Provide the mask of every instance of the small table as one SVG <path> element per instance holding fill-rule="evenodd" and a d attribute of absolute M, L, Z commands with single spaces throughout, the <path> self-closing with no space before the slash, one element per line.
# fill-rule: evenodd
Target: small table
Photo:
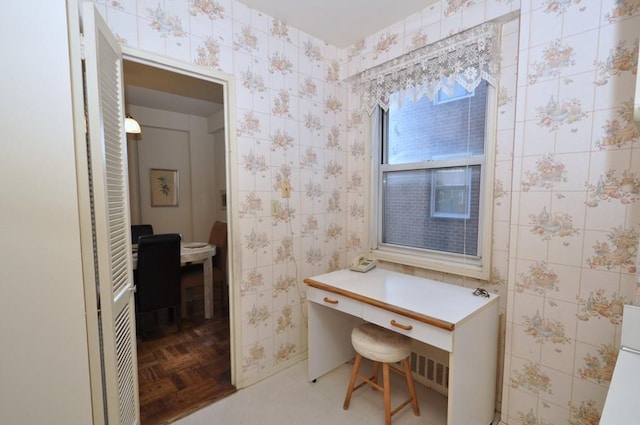
<path fill-rule="evenodd" d="M 308 379 L 313 380 L 351 359 L 354 354 L 350 337 L 353 327 L 364 320 L 405 335 L 445 351 L 449 354 L 449 378 L 447 416 L 447 425 L 488 425 L 494 420 L 497 370 L 499 296 L 491 294 L 489 298 L 473 295 L 474 289 L 444 283 L 377 268 L 366 273 L 343 270 L 303 279 L 307 285 L 309 342 Z"/>
<path fill-rule="evenodd" d="M 209 319 L 213 317 L 213 278 L 212 257 L 216 255 L 216 246 L 214 245 L 208 244 L 203 247 L 198 247 L 194 248 L 188 247 L 183 244 L 181 246 L 181 265 L 185 265 L 189 263 L 203 263 L 204 294 L 205 304 L 204 308 L 205 312 L 205 318 Z M 133 252 L 133 261 L 132 261 L 134 271 L 137 267 L 137 252 Z"/>

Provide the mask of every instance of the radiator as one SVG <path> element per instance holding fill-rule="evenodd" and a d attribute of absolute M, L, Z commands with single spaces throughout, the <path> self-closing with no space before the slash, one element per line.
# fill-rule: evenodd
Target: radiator
<path fill-rule="evenodd" d="M 411 369 L 415 381 L 420 383 L 446 396 L 448 394 L 449 378 L 449 368 L 448 363 L 449 353 L 443 350 L 413 340 L 412 351 L 410 358 Z"/>

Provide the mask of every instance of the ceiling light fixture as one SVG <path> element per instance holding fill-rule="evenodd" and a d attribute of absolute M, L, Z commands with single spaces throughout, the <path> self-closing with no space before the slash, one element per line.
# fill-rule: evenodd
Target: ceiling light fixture
<path fill-rule="evenodd" d="M 138 122 L 129 114 L 127 114 L 125 120 L 125 127 L 126 133 L 131 134 L 140 134 L 141 132 L 141 128 Z"/>

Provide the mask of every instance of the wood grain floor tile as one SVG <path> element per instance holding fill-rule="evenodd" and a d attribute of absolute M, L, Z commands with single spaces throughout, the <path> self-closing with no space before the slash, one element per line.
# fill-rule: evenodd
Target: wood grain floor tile
<path fill-rule="evenodd" d="M 141 418 L 141 425 L 159 425 L 168 424 L 237 391 L 231 384 L 229 329 L 229 319 L 225 312 L 217 313 L 213 319 L 206 320 L 203 316 L 203 302 L 200 306 L 196 298 L 188 318 L 182 320 L 182 329 L 179 333 L 173 322 L 159 315 L 158 321 L 154 323 L 145 323 L 145 328 L 138 336 L 138 371 Z M 214 305 L 214 311 L 220 312 L 222 305 Z"/>

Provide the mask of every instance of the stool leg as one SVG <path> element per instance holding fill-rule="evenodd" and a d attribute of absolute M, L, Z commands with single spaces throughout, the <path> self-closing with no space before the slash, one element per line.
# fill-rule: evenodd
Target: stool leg
<path fill-rule="evenodd" d="M 359 353 L 356 353 L 355 361 L 354 363 L 348 389 L 343 406 L 343 409 L 346 410 L 349 408 L 350 400 L 352 394 L 354 390 L 355 383 L 359 370 L 362 357 Z"/>
<path fill-rule="evenodd" d="M 405 375 L 411 398 L 412 398 L 412 403 L 413 411 L 416 416 L 419 416 L 420 414 L 414 383 L 413 378 L 411 372 L 409 359 L 408 357 L 403 360 Z"/>
<path fill-rule="evenodd" d="M 391 417 L 390 394 L 390 387 L 389 370 L 389 366 L 386 362 L 382 364 L 383 370 L 383 391 L 384 397 L 385 419 L 385 425 L 391 425 Z"/>

